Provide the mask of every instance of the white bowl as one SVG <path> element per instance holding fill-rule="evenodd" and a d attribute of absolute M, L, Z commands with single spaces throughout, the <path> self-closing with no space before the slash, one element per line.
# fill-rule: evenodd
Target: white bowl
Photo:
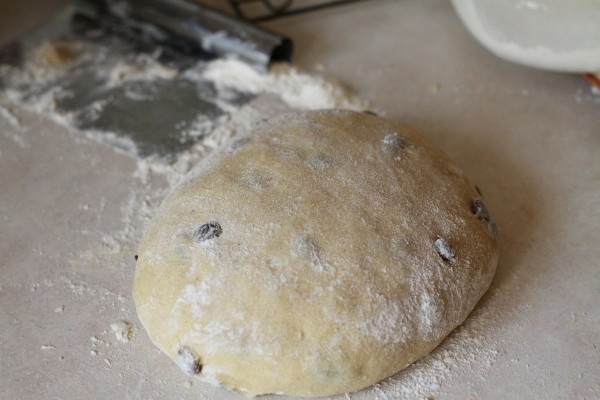
<path fill-rule="evenodd" d="M 477 38 L 482 44 L 499 57 L 521 64 L 544 69 L 568 72 L 600 72 L 600 0 L 452 0 L 456 11 L 473 36 Z"/>

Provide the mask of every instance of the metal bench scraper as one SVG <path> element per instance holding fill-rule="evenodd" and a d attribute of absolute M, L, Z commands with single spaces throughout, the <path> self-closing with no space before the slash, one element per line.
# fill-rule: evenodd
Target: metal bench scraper
<path fill-rule="evenodd" d="M 212 83 L 202 79 L 201 69 L 211 60 L 220 57 L 234 57 L 264 72 L 273 61 L 291 61 L 292 43 L 288 38 L 236 19 L 204 6 L 183 0 L 80 0 L 73 3 L 39 28 L 0 49 L 0 100 L 32 107 L 111 145 L 142 157 L 155 156 L 168 162 L 176 159 L 177 155 L 219 125 L 231 111 L 253 99 L 253 94 L 232 92 L 225 98 L 220 98 Z"/>

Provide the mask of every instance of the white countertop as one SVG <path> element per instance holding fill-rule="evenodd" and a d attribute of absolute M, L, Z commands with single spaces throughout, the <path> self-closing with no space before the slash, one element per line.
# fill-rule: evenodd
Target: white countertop
<path fill-rule="evenodd" d="M 398 398 L 471 399 L 600 399 L 600 191 L 600 95 L 594 95 L 583 77 L 544 72 L 510 64 L 493 56 L 471 38 L 446 0 L 377 0 L 268 23 L 271 28 L 288 34 L 296 41 L 296 66 L 335 77 L 392 118 L 410 123 L 455 160 L 481 189 L 501 233 L 501 255 L 497 274 L 490 289 L 467 322 L 425 360 L 374 388 L 341 399 L 394 399 Z M 8 399 L 154 398 L 213 399 L 244 397 L 199 383 L 189 386 L 188 378 L 152 346 L 136 317 L 131 295 L 135 248 L 143 225 L 166 191 L 167 184 L 160 175 L 136 178 L 137 160 L 80 136 L 41 116 L 7 105 L 0 115 L 0 391 Z M 118 342 L 109 325 L 121 319 L 134 325 L 134 338 L 128 343 Z"/>

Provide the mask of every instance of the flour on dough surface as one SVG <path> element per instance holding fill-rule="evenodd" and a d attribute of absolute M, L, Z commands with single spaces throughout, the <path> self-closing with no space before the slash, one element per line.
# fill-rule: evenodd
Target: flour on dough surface
<path fill-rule="evenodd" d="M 134 293 L 140 319 L 159 348 L 176 361 L 182 348 L 190 349 L 212 373 L 209 379 L 252 395 L 279 392 L 306 396 L 335 394 L 361 389 L 401 370 L 431 350 L 467 316 L 490 283 L 497 262 L 496 233 L 493 224 L 476 215 L 471 205 L 481 197 L 455 166 L 408 128 L 372 115 L 347 111 L 320 111 L 285 115 L 260 127 L 232 150 L 231 144 L 205 158 L 164 202 L 140 245 Z M 219 224 L 218 234 L 200 235 L 211 230 Z M 201 370 L 194 376 L 204 379 Z"/>

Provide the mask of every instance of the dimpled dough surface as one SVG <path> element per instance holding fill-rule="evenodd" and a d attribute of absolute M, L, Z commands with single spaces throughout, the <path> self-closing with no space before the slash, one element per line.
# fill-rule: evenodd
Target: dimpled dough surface
<path fill-rule="evenodd" d="M 346 111 L 319 111 L 282 115 L 204 159 L 162 204 L 140 243 L 133 294 L 139 316 L 153 342 L 191 376 L 250 394 L 279 393 L 306 396 L 320 396 L 359 390 L 401 370 L 436 347 L 466 317 L 489 286 L 497 264 L 496 231 L 478 192 L 453 163 L 406 127 L 370 114 Z"/>

